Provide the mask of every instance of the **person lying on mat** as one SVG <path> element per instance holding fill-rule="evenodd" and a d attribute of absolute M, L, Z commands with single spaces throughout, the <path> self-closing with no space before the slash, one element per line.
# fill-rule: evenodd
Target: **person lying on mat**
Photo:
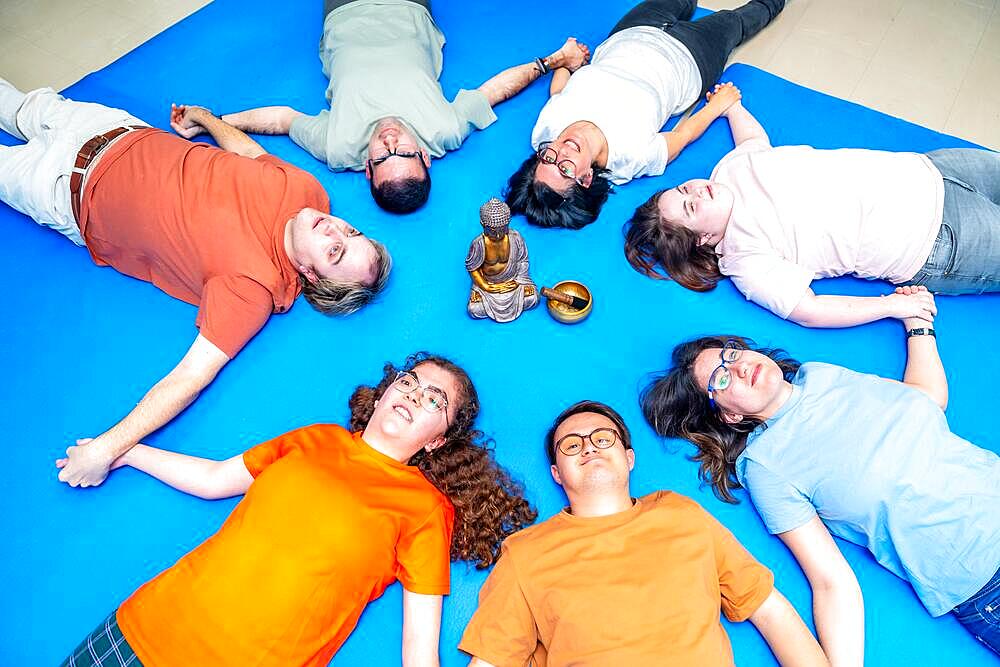
<path fill-rule="evenodd" d="M 400 370 L 386 364 L 377 386 L 359 386 L 350 397 L 350 431 L 334 424 L 318 424 L 294 430 L 224 461 L 207 460 L 137 445 L 115 463 L 139 469 L 182 491 L 208 500 L 245 494 L 218 532 L 135 592 L 78 647 L 63 665 L 146 665 L 162 667 L 326 666 L 353 629 L 363 609 L 397 579 L 403 585 L 402 664 L 408 666 L 437 665 L 442 596 L 449 592 L 449 560 L 466 561 L 484 569 L 497 559 L 502 539 L 537 516 L 507 472 L 498 466 L 474 425 L 479 409 L 478 395 L 466 371 L 442 357 L 420 353 L 409 357 Z"/>
<path fill-rule="evenodd" d="M 630 493 L 629 478 L 635 459 L 629 431 L 619 413 L 603 403 L 582 401 L 561 412 L 546 435 L 546 450 L 554 480 L 564 489 L 570 506 L 550 519 L 509 537 L 503 544 L 500 559 L 480 591 L 479 604 L 458 647 L 474 657 L 470 665 L 526 665 L 534 655 L 537 664 L 559 665 L 733 665 L 732 648 L 719 618 L 720 608 L 730 621 L 749 620 L 758 628 L 782 665 L 827 665 L 818 643 L 788 601 L 774 587 L 772 573 L 756 561 L 724 527 L 694 501 L 673 492 L 658 491 L 636 499 Z"/>
<path fill-rule="evenodd" d="M 0 200 L 88 249 L 95 263 L 152 283 L 172 296 L 199 306 L 196 324 L 200 332 L 178 365 L 153 387 L 123 420 L 84 446 L 71 446 L 58 479 L 76 487 L 101 484 L 112 462 L 148 434 L 164 425 L 187 407 L 274 313 L 289 310 L 300 291 L 317 310 L 329 314 L 353 312 L 371 300 L 386 283 L 392 262 L 385 247 L 329 213 L 329 198 L 319 182 L 306 172 L 264 152 L 258 144 L 200 107 L 174 107 L 170 123 L 180 129 L 198 126 L 211 133 L 221 148 L 190 142 L 149 125 L 125 111 L 96 104 L 71 101 L 45 88 L 24 94 L 0 78 L 0 129 L 28 143 L 0 149 Z"/>
<path fill-rule="evenodd" d="M 662 174 L 668 164 L 739 97 L 739 90 L 728 86 L 708 101 L 707 105 L 666 133 L 660 131 L 669 118 L 688 109 L 718 81 L 731 51 L 763 28 L 783 10 L 784 0 L 753 0 L 735 10 L 723 10 L 691 22 L 697 0 L 647 0 L 636 5 L 613 28 L 608 38 L 595 50 L 593 63 L 574 73 L 567 69 L 556 70 L 550 85 L 550 99 L 542 109 L 530 136 L 533 152 L 509 179 L 506 200 L 513 212 L 525 214 L 529 222 L 540 226 L 578 229 L 595 221 L 614 184 L 618 186 L 638 177 Z"/>
<path fill-rule="evenodd" d="M 289 135 L 292 140 L 334 170 L 364 170 L 375 202 L 384 210 L 405 214 L 420 208 L 429 198 L 431 160 L 459 147 L 474 129 L 485 129 L 497 119 L 492 108 L 515 95 L 550 69 L 577 70 L 589 57 L 587 46 L 571 38 L 546 58 L 506 69 L 473 90 L 460 90 L 452 103 L 446 100 L 438 80 L 442 70 L 442 48 L 446 40 L 431 15 L 430 0 L 327 0 L 320 54 L 324 74 L 330 79 L 326 94 L 331 109 L 310 116 L 286 106 L 270 106 L 224 115 L 224 121 L 251 133 Z"/>
<path fill-rule="evenodd" d="M 661 436 L 685 438 L 695 445 L 702 476 L 723 500 L 736 503 L 735 488 L 745 487 L 770 533 L 778 535 L 796 557 L 813 589 L 815 622 L 823 647 L 834 665 L 862 665 L 864 650 L 864 605 L 857 579 L 830 534 L 868 548 L 880 564 L 910 582 L 928 612 L 936 617 L 952 611 L 966 628 L 995 650 L 1000 650 L 1000 625 L 991 610 L 1000 604 L 1000 457 L 951 433 L 942 409 L 947 405 L 948 389 L 933 330 L 924 318 L 902 318 L 908 356 L 902 382 L 823 363 L 793 361 L 782 350 L 757 348 L 749 339 L 733 336 L 710 336 L 674 348 L 671 368 L 645 389 L 640 400 L 646 419 Z M 924 289 L 901 286 L 902 294 Z"/>
<path fill-rule="evenodd" d="M 671 278 L 692 291 L 710 291 L 726 276 L 749 299 L 783 317 L 808 327 L 848 327 L 886 318 L 933 317 L 931 296 L 925 291 L 898 291 L 884 297 L 816 295 L 809 286 L 813 279 L 849 274 L 901 284 L 926 286 L 932 293 L 955 294 L 1000 291 L 1000 154 L 976 149 L 941 149 L 924 154 L 856 149 L 820 150 L 807 146 L 772 146 L 761 124 L 738 101 L 725 112 L 737 146 L 715 166 L 709 180 L 695 179 L 657 193 L 637 209 L 626 225 L 625 254 L 633 268 L 653 278 Z"/>

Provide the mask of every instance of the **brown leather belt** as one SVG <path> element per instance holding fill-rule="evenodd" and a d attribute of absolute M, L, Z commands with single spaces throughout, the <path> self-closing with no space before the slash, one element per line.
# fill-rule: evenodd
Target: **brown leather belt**
<path fill-rule="evenodd" d="M 116 128 L 105 133 L 92 138 L 83 145 L 77 155 L 70 179 L 70 187 L 71 205 L 75 220 L 79 223 L 82 190 L 84 175 L 95 158 L 115 139 L 123 134 L 134 130 L 147 129 L 147 126 L 129 126 Z"/>

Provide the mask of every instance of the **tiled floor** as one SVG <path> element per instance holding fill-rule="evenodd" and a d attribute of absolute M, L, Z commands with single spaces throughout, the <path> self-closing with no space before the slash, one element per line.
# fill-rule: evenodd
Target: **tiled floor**
<path fill-rule="evenodd" d="M 733 61 L 748 63 L 807 86 L 996 149 L 1000 149 L 1000 0 L 789 0 L 785 10 L 766 30 L 734 53 Z M 735 8 L 745 0 L 703 0 L 700 5 L 713 9 Z"/>
<path fill-rule="evenodd" d="M 810 87 L 1000 150 L 1000 0 L 789 0 L 785 10 L 774 23 L 734 55 L 736 61 L 749 63 Z M 111 62 L 210 1 L 206 0 L 0 0 L 0 75 L 27 89 L 46 84 L 60 90 Z M 746 0 L 702 0 L 702 6 L 712 9 L 734 8 Z"/>

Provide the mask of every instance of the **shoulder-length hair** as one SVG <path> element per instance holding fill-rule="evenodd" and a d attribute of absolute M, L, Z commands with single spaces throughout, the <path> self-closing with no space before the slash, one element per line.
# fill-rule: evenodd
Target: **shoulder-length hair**
<path fill-rule="evenodd" d="M 430 452 L 422 450 L 410 459 L 409 464 L 417 466 L 428 480 L 450 500 L 455 511 L 455 522 L 450 555 L 452 561 L 469 561 L 480 569 L 488 567 L 498 559 L 502 541 L 508 536 L 533 522 L 538 514 L 524 497 L 523 487 L 495 462 L 491 441 L 484 438 L 484 434 L 473 427 L 480 408 L 478 396 L 471 379 L 463 369 L 444 357 L 421 352 L 408 357 L 400 370 L 388 363 L 384 366 L 382 378 L 376 386 L 357 386 L 349 401 L 351 431 L 363 430 L 374 413 L 375 403 L 390 386 L 399 370 L 408 371 L 420 364 L 431 364 L 451 374 L 460 388 L 460 399 L 455 401 L 456 407 L 451 424 L 444 435 L 446 443 Z"/>
<path fill-rule="evenodd" d="M 758 418 L 747 417 L 735 424 L 727 423 L 718 411 L 710 406 L 706 387 L 699 385 L 694 376 L 694 364 L 700 353 L 707 349 L 722 348 L 728 340 L 739 341 L 746 349 L 756 351 L 769 357 L 777 363 L 786 380 L 790 381 L 800 367 L 800 362 L 789 357 L 783 350 L 775 348 L 757 348 L 751 339 L 738 336 L 717 335 L 698 338 L 675 346 L 671 356 L 671 367 L 656 375 L 640 394 L 641 409 L 647 422 L 660 436 L 681 438 L 691 442 L 698 450 L 689 459 L 699 463 L 699 476 L 703 483 L 711 484 L 716 497 L 728 503 L 738 502 L 731 491 L 740 487 L 736 474 L 735 462 L 745 448 L 748 435 L 762 422 Z"/>
<path fill-rule="evenodd" d="M 665 190 L 661 190 L 637 208 L 632 217 L 625 224 L 623 231 L 625 238 L 624 252 L 629 264 L 636 270 L 653 279 L 673 279 L 685 288 L 700 292 L 711 291 L 724 277 L 719 268 L 717 255 L 712 247 L 700 243 L 698 234 L 661 216 L 658 207 L 658 200 Z"/>

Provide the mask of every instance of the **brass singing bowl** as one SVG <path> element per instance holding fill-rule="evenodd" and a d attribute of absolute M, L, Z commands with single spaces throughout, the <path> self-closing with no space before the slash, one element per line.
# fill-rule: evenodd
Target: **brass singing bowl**
<path fill-rule="evenodd" d="M 570 305 L 559 302 L 553 299 L 547 299 L 547 307 L 550 314 L 554 319 L 566 324 L 574 324 L 588 318 L 593 306 L 593 298 L 589 289 L 580 282 L 573 280 L 566 280 L 555 284 L 552 289 L 575 296 L 587 299 L 588 303 L 584 309 L 577 309 Z"/>

